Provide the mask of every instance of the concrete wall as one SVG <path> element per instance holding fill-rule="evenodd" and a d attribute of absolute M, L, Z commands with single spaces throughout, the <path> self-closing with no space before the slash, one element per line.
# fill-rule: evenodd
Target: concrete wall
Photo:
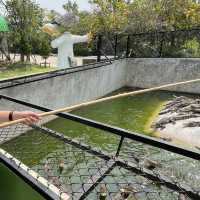
<path fill-rule="evenodd" d="M 27 83 L 23 85 L 16 86 L 9 88 L 0 90 L 2 94 L 39 105 L 54 109 L 67 106 L 76 104 L 101 97 L 126 85 L 126 60 L 120 60 L 116 61 L 109 65 L 97 68 L 90 69 L 85 71 L 81 71 L 60 76 L 35 82 Z"/>
<path fill-rule="evenodd" d="M 127 62 L 127 86 L 131 86 L 143 88 L 148 88 L 165 84 L 175 82 L 200 78 L 200 59 L 170 58 L 144 58 L 139 58 L 137 59 L 129 59 Z M 191 84 L 170 88 L 168 90 L 185 92 L 194 93 L 200 93 L 200 81 L 199 83 Z"/>
<path fill-rule="evenodd" d="M 112 64 L 97 68 L 88 69 L 88 70 L 71 73 L 51 78 L 16 86 L 1 90 L 1 94 L 9 96 L 39 105 L 54 109 L 79 103 L 99 98 L 124 86 L 147 88 L 164 84 L 191 79 L 200 78 L 200 59 L 144 59 L 134 59 L 120 60 L 116 61 Z M 184 85 L 180 87 L 176 87 L 170 88 L 170 90 L 194 93 L 200 93 L 200 83 L 195 83 L 197 84 Z M 16 107 L 5 102 L 0 104 L 0 109 L 8 109 L 8 106 L 14 109 Z"/>

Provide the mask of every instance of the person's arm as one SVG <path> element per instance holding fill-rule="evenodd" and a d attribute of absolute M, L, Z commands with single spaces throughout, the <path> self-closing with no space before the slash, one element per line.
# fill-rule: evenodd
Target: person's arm
<path fill-rule="evenodd" d="M 30 123 L 34 123 L 38 121 L 40 117 L 39 116 L 38 114 L 30 111 L 0 111 L 0 122 L 4 122 L 16 120 L 20 119 L 25 118 L 25 122 Z"/>

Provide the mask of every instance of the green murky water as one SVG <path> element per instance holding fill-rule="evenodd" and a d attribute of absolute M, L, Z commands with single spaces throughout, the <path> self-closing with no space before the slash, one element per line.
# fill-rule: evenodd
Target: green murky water
<path fill-rule="evenodd" d="M 162 103 L 173 98 L 174 93 L 168 92 L 154 92 L 151 93 L 129 97 L 90 106 L 73 112 L 74 114 L 116 126 L 143 134 L 151 134 L 145 129 L 148 121 L 155 111 Z M 37 131 L 29 131 L 28 137 L 23 135 L 4 144 L 2 148 L 15 156 L 29 166 L 33 167 L 38 165 L 38 163 L 44 160 L 50 154 L 58 149 L 60 144 L 55 139 L 40 133 Z M 115 151 L 119 141 L 119 137 L 75 122 L 58 118 L 46 125 L 47 127 L 62 133 L 92 146 L 98 147 L 107 152 L 111 153 Z M 9 172 L 7 174 L 5 167 L 0 166 L 1 175 L 0 182 L 1 182 L 0 193 L 4 195 L 6 200 L 21 200 L 26 199 L 33 200 L 37 199 L 38 200 L 43 199 L 36 194 L 25 184 L 24 184 Z M 4 182 L 9 183 L 9 188 L 3 184 Z M 9 193 L 10 197 L 6 197 L 8 190 L 12 192 Z M 23 198 L 19 195 L 23 194 Z M 17 186 L 17 192 L 15 191 Z"/>
<path fill-rule="evenodd" d="M 148 121 L 159 106 L 166 101 L 172 99 L 174 94 L 169 92 L 155 92 L 152 93 L 123 98 L 86 107 L 73 112 L 74 114 L 111 125 L 115 126 L 143 134 L 151 135 L 151 133 L 145 129 Z M 83 125 L 75 122 L 69 121 L 64 120 L 59 118 L 48 124 L 47 123 L 47 127 L 51 128 L 68 136 L 76 139 L 81 140 L 88 144 L 96 145 L 110 152 L 112 152 L 116 147 L 116 142 L 119 138 L 112 134 L 108 134 L 100 130 Z"/>
<path fill-rule="evenodd" d="M 44 200 L 41 196 L 28 185 L 23 182 L 23 181 L 7 168 L 4 165 L 0 164 L 0 199 L 3 200 Z"/>

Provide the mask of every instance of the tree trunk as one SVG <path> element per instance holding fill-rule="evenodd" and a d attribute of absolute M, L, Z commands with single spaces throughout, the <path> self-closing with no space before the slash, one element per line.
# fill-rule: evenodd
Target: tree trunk
<path fill-rule="evenodd" d="M 25 57 L 24 53 L 21 53 L 20 56 L 20 61 L 23 62 L 24 62 L 25 58 Z"/>
<path fill-rule="evenodd" d="M 5 56 L 7 61 L 11 61 L 11 58 L 9 53 L 7 53 L 2 49 L 0 49 L 0 50 L 3 56 L 4 55 Z M 2 58 L 3 58 L 3 57 L 2 56 Z"/>
<path fill-rule="evenodd" d="M 11 59 L 10 54 L 6 54 L 6 57 L 9 62 L 11 61 Z"/>
<path fill-rule="evenodd" d="M 30 54 L 28 54 L 27 57 L 26 61 L 30 62 Z"/>

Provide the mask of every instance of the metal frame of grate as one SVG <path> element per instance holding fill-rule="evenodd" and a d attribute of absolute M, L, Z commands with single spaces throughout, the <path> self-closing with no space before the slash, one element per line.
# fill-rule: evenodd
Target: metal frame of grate
<path fill-rule="evenodd" d="M 182 184 L 175 183 L 168 178 L 159 174 L 152 173 L 152 171 L 131 162 L 129 162 L 118 157 L 123 143 L 124 139 L 128 139 L 150 145 L 151 146 L 156 147 L 187 157 L 197 160 L 200 160 L 200 154 L 196 152 L 174 145 L 146 136 L 142 135 L 132 132 L 116 127 L 108 125 L 81 117 L 72 114 L 66 113 L 60 113 L 56 115 L 65 119 L 70 120 L 105 131 L 109 133 L 115 134 L 121 137 L 116 153 L 114 156 L 109 155 L 106 153 L 95 149 L 87 145 L 80 142 L 67 137 L 62 134 L 42 126 L 33 125 L 33 128 L 38 129 L 43 133 L 50 135 L 62 141 L 67 144 L 69 144 L 88 153 L 98 157 L 106 161 L 108 163 L 102 167 L 98 174 L 92 177 L 92 182 L 89 180 L 84 184 L 82 186 L 73 198 L 74 199 L 85 199 L 97 186 L 115 167 L 119 166 L 132 172 L 137 174 L 141 174 L 146 178 L 153 181 L 158 182 L 168 188 L 178 192 L 186 194 L 189 197 L 193 199 L 200 199 L 200 193 L 193 190 Z M 38 191 L 47 198 L 52 199 L 52 195 L 47 191 L 42 190 L 38 184 L 34 182 L 31 178 L 26 176 L 17 168 L 13 164 L 6 160 L 0 157 L 1 161 L 2 161 L 17 174 L 34 187 Z M 0 95 L 0 98 L 23 105 L 43 111 L 50 111 L 50 109 L 35 105 L 3 95 Z"/>

